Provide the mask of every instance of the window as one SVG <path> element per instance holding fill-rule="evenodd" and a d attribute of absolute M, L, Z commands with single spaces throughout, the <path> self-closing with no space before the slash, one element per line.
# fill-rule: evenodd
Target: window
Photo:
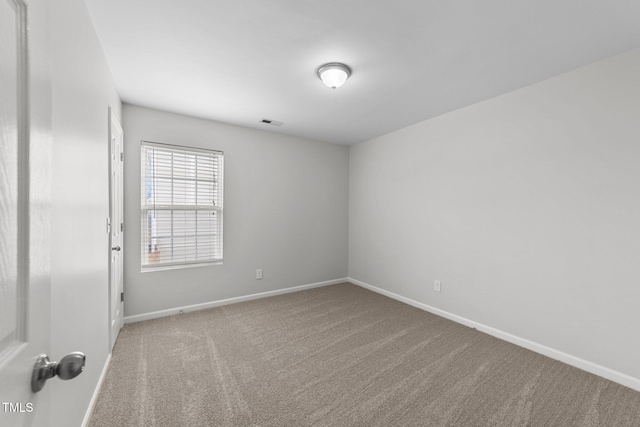
<path fill-rule="evenodd" d="M 206 263 L 221 263 L 223 259 L 223 152 L 142 141 L 141 146 L 141 239 L 142 253 L 141 261 L 142 271 L 166 268 L 174 268 Z"/>

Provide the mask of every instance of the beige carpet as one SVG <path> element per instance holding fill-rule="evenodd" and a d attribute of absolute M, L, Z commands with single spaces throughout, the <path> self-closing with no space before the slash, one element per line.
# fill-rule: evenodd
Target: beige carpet
<path fill-rule="evenodd" d="M 116 344 L 110 367 L 90 422 L 90 427 L 107 426 L 497 426 L 640 426 L 640 393 L 630 389 L 351 284 L 340 284 L 124 326 Z"/>

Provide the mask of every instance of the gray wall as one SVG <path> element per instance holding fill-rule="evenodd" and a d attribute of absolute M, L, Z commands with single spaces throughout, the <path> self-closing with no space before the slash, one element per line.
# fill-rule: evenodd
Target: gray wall
<path fill-rule="evenodd" d="M 638 338 L 640 281 L 640 51 L 637 50 L 350 147 L 349 277 L 382 289 L 639 379 L 640 342 Z M 433 279 L 442 280 L 442 293 L 433 292 Z"/>
<path fill-rule="evenodd" d="M 83 351 L 88 358 L 84 373 L 72 381 L 49 381 L 46 386 L 51 388 L 51 425 L 64 426 L 79 426 L 82 422 L 110 351 L 108 335 L 108 273 L 109 241 L 105 224 L 109 214 L 108 167 L 108 106 L 113 106 L 116 117 L 120 116 L 121 103 L 112 80 L 108 66 L 85 6 L 83 0 L 57 0 L 51 10 L 51 44 L 53 156 L 52 176 L 51 327 L 51 359 L 55 360 L 72 351 Z"/>
<path fill-rule="evenodd" d="M 347 277 L 348 240 L 348 147 L 313 141 L 173 114 L 125 104 L 123 108 L 123 123 L 125 138 L 125 316 L 132 316 L 168 309 Z M 140 273 L 140 144 L 142 140 L 221 150 L 225 153 L 224 210 L 224 263 L 220 265 Z M 263 268 L 264 279 L 255 280 L 256 268 Z"/>

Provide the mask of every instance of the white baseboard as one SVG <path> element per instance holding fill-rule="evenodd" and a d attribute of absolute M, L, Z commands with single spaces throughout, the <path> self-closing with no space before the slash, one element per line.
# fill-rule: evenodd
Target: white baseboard
<path fill-rule="evenodd" d="M 109 367 L 112 355 L 113 354 L 109 353 L 106 360 L 104 365 L 100 376 L 91 399 L 89 406 L 87 409 L 84 419 L 82 423 L 82 427 L 86 427 L 88 424 L 97 400 L 99 394 L 104 380 Z"/>
<path fill-rule="evenodd" d="M 347 278 L 349 282 L 407 304 L 431 313 L 478 330 L 503 340 L 567 364 L 577 368 L 615 382 L 638 391 L 640 391 L 640 379 L 633 377 L 560 351 L 511 334 L 492 327 L 487 326 L 474 321 L 425 304 L 382 289 L 352 278 Z"/>
<path fill-rule="evenodd" d="M 123 317 L 125 324 L 180 314 L 180 310 L 185 313 L 246 301 L 289 293 L 341 283 L 348 282 L 347 278 L 337 279 L 277 290 L 264 292 L 243 296 L 214 301 L 186 306 L 173 308 L 136 315 Z"/>

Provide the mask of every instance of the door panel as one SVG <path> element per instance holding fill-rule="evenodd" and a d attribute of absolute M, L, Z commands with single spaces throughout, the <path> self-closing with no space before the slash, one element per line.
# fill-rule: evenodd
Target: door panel
<path fill-rule="evenodd" d="M 19 216 L 18 201 L 19 196 L 18 181 L 18 163 L 24 153 L 19 154 L 20 148 L 25 146 L 24 142 L 20 145 L 18 131 L 22 118 L 19 112 L 19 101 L 24 102 L 25 89 L 18 80 L 19 73 L 24 73 L 24 66 L 19 63 L 20 51 L 24 49 L 23 42 L 24 35 L 20 30 L 22 9 L 12 1 L 2 0 L 0 4 L 0 51 L 3 55 L 0 64 L 0 72 L 2 76 L 0 83 L 0 119 L 2 123 L 0 153 L 0 212 L 2 220 L 0 222 L 0 269 L 0 362 L 4 355 L 12 354 L 24 341 L 24 330 L 19 330 L 18 325 L 24 322 L 25 310 L 24 301 L 18 299 L 19 281 L 24 278 L 18 276 L 18 238 L 19 233 L 18 220 Z M 24 225 L 20 231 L 25 233 Z"/>
<path fill-rule="evenodd" d="M 51 120 L 51 89 L 48 68 L 48 7 L 45 2 L 34 0 L 0 0 L 0 261 L 0 425 L 25 426 L 48 425 L 49 397 L 46 389 L 36 394 L 31 391 L 31 376 L 37 355 L 49 351 L 50 289 L 49 256 L 50 248 L 49 210 L 50 206 Z"/>
<path fill-rule="evenodd" d="M 111 248 L 110 267 L 110 343 L 112 349 L 123 322 L 123 304 L 121 300 L 123 289 L 123 183 L 122 179 L 123 173 L 123 130 L 109 109 L 110 178 L 110 215 L 111 223 L 110 244 Z"/>

